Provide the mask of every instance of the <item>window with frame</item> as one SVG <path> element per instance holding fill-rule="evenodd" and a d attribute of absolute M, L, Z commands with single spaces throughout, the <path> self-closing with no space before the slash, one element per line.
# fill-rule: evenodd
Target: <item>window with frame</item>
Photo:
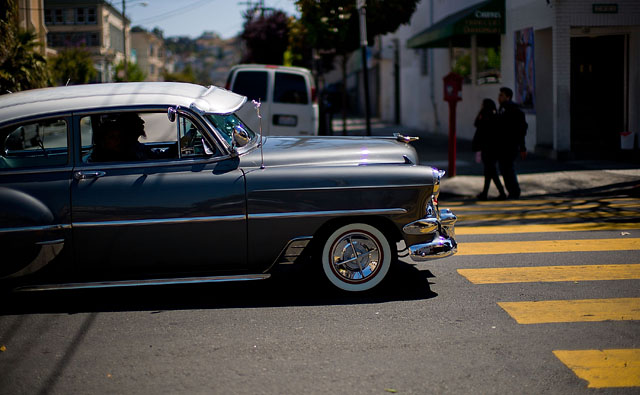
<path fill-rule="evenodd" d="M 0 141 L 1 145 L 0 156 L 0 169 L 18 169 L 40 167 L 62 166 L 68 164 L 68 128 L 67 121 L 63 118 L 51 118 L 4 128 L 0 130 Z"/>
<path fill-rule="evenodd" d="M 239 71 L 236 75 L 232 90 L 237 93 L 248 97 L 249 101 L 254 100 L 262 102 L 267 102 L 268 73 L 265 71 Z"/>
<path fill-rule="evenodd" d="M 274 100 L 275 103 L 297 104 L 308 104 L 309 100 L 307 90 L 307 84 L 305 79 L 302 75 L 293 73 L 275 72 Z"/>
<path fill-rule="evenodd" d="M 419 55 L 420 57 L 420 72 L 422 76 L 428 76 L 429 72 L 429 51 L 431 51 L 427 48 L 422 48 Z"/>
<path fill-rule="evenodd" d="M 477 84 L 480 85 L 484 84 L 501 83 L 501 61 L 500 46 L 496 47 L 477 47 Z"/>
<path fill-rule="evenodd" d="M 201 157 L 213 155 L 214 151 L 205 139 L 204 134 L 198 124 L 186 117 L 178 116 L 178 125 L 174 122 L 169 121 L 166 111 L 160 112 L 125 112 L 96 114 L 85 116 L 80 119 L 82 157 L 83 163 L 128 162 L 170 160 L 181 158 Z"/>
<path fill-rule="evenodd" d="M 464 78 L 464 83 L 467 84 L 471 83 L 471 49 L 467 48 L 459 48 L 457 47 L 452 49 L 452 71 L 458 74 Z"/>

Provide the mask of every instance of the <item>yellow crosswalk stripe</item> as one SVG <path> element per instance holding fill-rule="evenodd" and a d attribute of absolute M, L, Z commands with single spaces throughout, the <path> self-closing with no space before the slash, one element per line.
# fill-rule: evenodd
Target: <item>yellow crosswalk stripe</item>
<path fill-rule="evenodd" d="M 619 210 L 621 211 L 599 211 L 591 212 L 567 211 L 540 213 L 537 212 L 533 213 L 524 212 L 518 213 L 489 213 L 461 215 L 457 218 L 459 222 L 481 221 L 508 220 L 523 220 L 546 219 L 559 219 L 578 218 L 582 219 L 627 218 L 640 218 L 640 211 Z"/>
<path fill-rule="evenodd" d="M 458 244 L 458 249 L 457 256 L 472 255 L 490 255 L 503 254 L 536 253 L 571 252 L 617 251 L 624 250 L 640 250 L 640 238 L 620 238 L 618 239 L 592 239 L 570 240 L 523 241 L 493 242 L 484 242 L 462 243 Z"/>
<path fill-rule="evenodd" d="M 567 202 L 568 204 L 558 204 L 560 205 L 548 204 L 513 205 L 481 207 L 475 206 L 468 206 L 458 207 L 454 210 L 455 212 L 476 211 L 512 211 L 535 210 L 583 210 L 597 208 L 640 208 L 640 202 L 626 203 L 610 203 L 604 204 L 600 202 Z"/>
<path fill-rule="evenodd" d="M 586 223 L 553 224 L 508 225 L 496 226 L 467 226 L 461 225 L 456 228 L 456 235 L 500 234 L 531 233 L 559 232 L 580 231 L 588 231 L 625 230 L 640 229 L 640 222 L 634 223 L 629 222 L 621 223 L 600 223 L 592 222 Z"/>
<path fill-rule="evenodd" d="M 545 282 L 590 281 L 615 280 L 623 280 L 640 279 L 640 264 L 613 264 L 609 265 L 595 265 L 561 266 L 523 267 L 499 268 L 457 269 L 458 273 L 465 277 L 469 281 L 474 284 L 495 284 L 510 283 Z"/>
<path fill-rule="evenodd" d="M 554 355 L 569 368 L 580 378 L 588 381 L 588 388 L 605 388 L 636 387 L 640 386 L 640 349 L 607 349 L 603 350 L 557 350 L 553 351 Z"/>
<path fill-rule="evenodd" d="M 592 322 L 617 320 L 640 320 L 640 298 L 616 298 L 610 299 L 564 300 L 526 302 L 498 302 L 498 305 L 520 324 L 564 323 L 571 322 Z"/>

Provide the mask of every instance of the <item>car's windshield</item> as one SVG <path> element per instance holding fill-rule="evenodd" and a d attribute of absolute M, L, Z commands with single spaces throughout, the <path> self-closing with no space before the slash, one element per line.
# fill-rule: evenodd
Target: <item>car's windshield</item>
<path fill-rule="evenodd" d="M 246 135 L 250 141 L 255 137 L 255 133 L 247 126 L 234 114 L 225 115 L 209 114 L 206 116 L 211 123 L 220 133 L 229 145 L 232 145 L 234 129 L 242 135 Z"/>

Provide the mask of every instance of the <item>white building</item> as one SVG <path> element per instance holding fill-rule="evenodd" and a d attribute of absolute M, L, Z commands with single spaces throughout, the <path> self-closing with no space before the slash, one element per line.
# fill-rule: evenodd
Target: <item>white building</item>
<path fill-rule="evenodd" d="M 503 85 L 514 89 L 514 99 L 524 107 L 529 125 L 527 149 L 556 157 L 569 157 L 615 153 L 629 142 L 629 137 L 620 137 L 623 132 L 640 133 L 640 0 L 620 0 L 613 2 L 601 0 L 422 0 L 409 25 L 403 26 L 395 33 L 384 36 L 378 44 L 379 62 L 373 66 L 379 69 L 379 114 L 385 120 L 393 122 L 396 118 L 396 76 L 399 81 L 400 124 L 425 132 L 448 133 L 448 104 L 443 101 L 443 77 L 453 69 L 466 75 L 461 100 L 457 107 L 457 137 L 470 140 L 475 132 L 473 122 L 483 98 L 490 98 L 497 102 L 498 89 Z M 396 62 L 399 66 L 399 76 L 394 71 Z"/>

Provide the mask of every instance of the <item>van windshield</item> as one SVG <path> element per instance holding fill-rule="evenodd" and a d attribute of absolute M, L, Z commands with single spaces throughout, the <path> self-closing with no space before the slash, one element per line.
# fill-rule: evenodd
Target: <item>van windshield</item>
<path fill-rule="evenodd" d="M 219 131 L 221 136 L 225 139 L 227 143 L 231 146 L 233 141 L 233 134 L 234 130 L 238 132 L 242 135 L 246 135 L 249 140 L 253 140 L 256 134 L 248 127 L 234 114 L 225 115 L 213 114 L 208 114 L 206 116 L 213 126 Z"/>

